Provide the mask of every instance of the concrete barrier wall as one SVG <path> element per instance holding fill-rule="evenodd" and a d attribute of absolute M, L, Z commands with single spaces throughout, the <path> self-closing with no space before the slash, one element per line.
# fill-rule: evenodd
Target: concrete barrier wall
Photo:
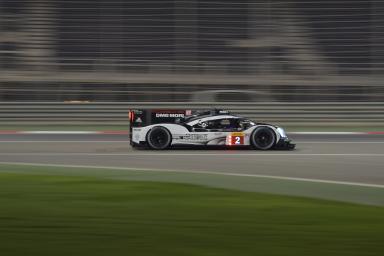
<path fill-rule="evenodd" d="M 263 122 L 271 122 L 281 124 L 290 124 L 323 125 L 340 124 L 353 125 L 357 123 L 365 125 L 380 125 L 384 124 L 384 102 L 376 102 L 365 103 L 357 102 L 335 103 L 262 103 L 222 103 L 218 104 L 206 102 L 202 103 L 181 102 L 171 103 L 158 102 L 148 103 L 136 102 L 114 103 L 110 102 L 102 103 L 66 103 L 2 102 L 0 105 L 0 124 L 24 124 L 28 123 L 35 124 L 69 124 L 88 123 L 105 125 L 124 124 L 128 122 L 128 109 L 150 108 L 183 109 L 205 109 L 220 108 L 229 110 L 236 114 Z"/>

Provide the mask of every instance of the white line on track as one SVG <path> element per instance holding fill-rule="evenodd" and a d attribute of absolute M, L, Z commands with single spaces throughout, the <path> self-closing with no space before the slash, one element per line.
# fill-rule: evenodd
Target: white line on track
<path fill-rule="evenodd" d="M 202 153 L 150 153 L 152 152 L 144 153 L 95 153 L 73 152 L 59 152 L 55 153 L 49 152 L 40 152 L 36 153 L 30 152 L 22 152 L 4 153 L 0 153 L 0 156 L 167 156 L 171 157 L 178 156 L 203 156 L 207 157 L 218 156 L 224 156 L 228 157 L 233 156 L 255 156 L 253 157 L 261 156 L 265 157 L 269 156 L 273 157 L 278 156 L 287 156 L 291 157 L 306 156 L 346 156 L 379 157 L 384 157 L 384 154 L 374 153 L 337 153 L 333 154 L 325 153 L 234 153 L 234 151 L 228 151 L 225 153 L 208 153 L 210 152 Z"/>
<path fill-rule="evenodd" d="M 96 131 L 18 131 L 17 134 L 34 134 L 51 135 L 62 135 L 71 134 L 69 135 L 77 134 L 81 135 L 86 134 L 103 134 L 103 133 Z"/>
<path fill-rule="evenodd" d="M 48 135 L 53 134 L 61 135 L 70 134 L 93 134 L 106 135 L 110 134 L 111 135 L 115 134 L 120 135 L 124 135 L 128 134 L 128 130 L 114 131 L 54 131 L 50 130 L 30 131 L 25 130 L 11 131 L 4 131 L 0 130 L 0 135 L 3 131 L 4 134 L 44 134 Z M 355 132 L 339 131 L 341 132 L 334 131 L 324 132 L 318 131 L 308 132 L 302 131 L 304 132 L 289 132 L 288 135 L 292 134 L 313 135 L 358 135 L 369 134 L 369 132 Z"/>
<path fill-rule="evenodd" d="M 158 172 L 175 173 L 198 174 L 204 174 L 226 176 L 248 177 L 259 178 L 263 178 L 280 180 L 297 181 L 305 182 L 322 183 L 330 184 L 343 185 L 356 186 L 363 187 L 384 188 L 384 185 L 367 183 L 352 182 L 344 181 L 335 181 L 331 180 L 315 179 L 295 177 L 278 176 L 268 175 L 253 174 L 235 173 L 229 173 L 206 171 L 189 171 L 171 170 L 155 169 L 133 168 L 120 167 L 108 166 L 102 166 L 72 165 L 50 164 L 23 162 L 25 163 L 13 162 L 0 162 L 0 164 L 16 165 L 29 166 L 54 167 L 71 168 L 81 168 L 100 169 L 123 170 L 127 171 Z"/>
<path fill-rule="evenodd" d="M 114 140 L 106 141 L 102 140 L 98 141 L 94 140 L 73 140 L 69 141 L 57 140 L 8 140 L 1 140 L 0 143 L 124 143 L 129 144 L 130 141 L 126 140 L 120 141 Z M 295 139 L 294 143 L 299 144 L 384 144 L 384 141 L 331 141 L 296 141 Z"/>
<path fill-rule="evenodd" d="M 314 131 L 316 132 L 293 132 L 287 133 L 288 135 L 292 134 L 303 135 L 363 135 L 368 133 L 362 132 L 318 132 Z"/>
<path fill-rule="evenodd" d="M 15 140 L 17 141 L 11 140 L 2 140 L 0 143 L 128 143 L 128 145 L 130 141 L 96 141 L 85 140 L 81 141 L 77 140 L 71 141 L 65 141 L 57 140 L 53 141 L 43 140 L 23 140 L 25 141 L 19 140 Z"/>
<path fill-rule="evenodd" d="M 294 143 L 299 144 L 384 144 L 384 141 L 294 141 Z"/>

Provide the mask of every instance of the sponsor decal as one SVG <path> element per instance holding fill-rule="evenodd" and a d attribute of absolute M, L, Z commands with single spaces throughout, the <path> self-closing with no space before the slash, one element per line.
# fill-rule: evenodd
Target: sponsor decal
<path fill-rule="evenodd" d="M 179 140 L 192 141 L 206 141 L 208 139 L 208 135 L 206 134 L 187 134 L 189 135 L 185 135 L 178 137 L 181 139 Z"/>
<path fill-rule="evenodd" d="M 184 114 L 176 113 L 156 113 L 156 117 L 159 118 L 184 118 L 185 115 Z"/>
<path fill-rule="evenodd" d="M 234 136 L 245 136 L 245 133 L 241 132 L 233 132 L 229 135 Z"/>

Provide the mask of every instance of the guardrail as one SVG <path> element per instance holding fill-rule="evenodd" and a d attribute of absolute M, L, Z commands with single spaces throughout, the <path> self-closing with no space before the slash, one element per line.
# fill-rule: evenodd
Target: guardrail
<path fill-rule="evenodd" d="M 137 102 L 115 103 L 111 102 L 99 103 L 65 103 L 49 102 L 45 103 L 39 102 L 0 102 L 0 124 L 24 124 L 28 123 L 32 124 L 79 124 L 84 123 L 106 125 L 128 124 L 128 109 L 150 108 L 183 109 L 205 109 L 218 108 L 227 109 L 242 116 L 263 122 L 268 122 L 280 124 L 303 124 L 324 125 L 340 123 L 351 124 L 356 123 L 370 125 L 384 125 L 384 102 L 372 102 L 318 103 L 275 103 L 235 103 L 231 102 L 225 103 L 213 103 L 205 102 L 201 103 L 183 102 L 157 102 L 149 103 Z"/>

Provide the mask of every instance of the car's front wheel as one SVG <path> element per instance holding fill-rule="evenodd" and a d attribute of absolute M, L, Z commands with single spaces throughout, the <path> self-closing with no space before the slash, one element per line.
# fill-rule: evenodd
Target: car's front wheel
<path fill-rule="evenodd" d="M 276 135 L 274 131 L 269 127 L 262 126 L 255 129 L 251 135 L 251 145 L 256 149 L 262 150 L 266 150 L 270 149 L 275 145 L 276 141 Z"/>
<path fill-rule="evenodd" d="M 168 148 L 170 146 L 172 139 L 172 137 L 169 131 L 164 127 L 159 126 L 153 128 L 148 132 L 147 137 L 147 142 L 149 146 L 151 149 L 160 150 Z"/>

